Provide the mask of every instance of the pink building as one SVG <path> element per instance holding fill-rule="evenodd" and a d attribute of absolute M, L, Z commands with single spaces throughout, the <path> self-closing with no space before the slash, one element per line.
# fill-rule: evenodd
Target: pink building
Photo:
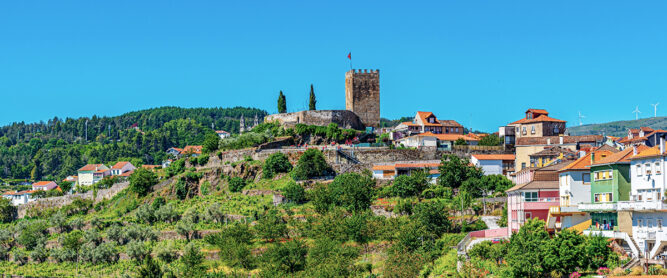
<path fill-rule="evenodd" d="M 529 182 L 519 184 L 507 190 L 508 198 L 508 234 L 518 231 L 521 226 L 530 218 L 537 218 L 547 222 L 549 214 L 550 207 L 555 206 L 559 206 L 559 181 L 558 170 L 568 165 L 572 161 L 564 161 L 564 163 L 560 163 L 537 169 L 523 171 L 526 179 L 530 179 Z"/>

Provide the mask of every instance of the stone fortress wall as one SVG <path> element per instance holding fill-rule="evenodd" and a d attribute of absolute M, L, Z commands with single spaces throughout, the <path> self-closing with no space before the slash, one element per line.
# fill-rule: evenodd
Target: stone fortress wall
<path fill-rule="evenodd" d="M 266 117 L 264 121 L 267 122 L 273 122 L 277 121 L 282 125 L 289 128 L 294 126 L 300 123 L 310 125 L 326 126 L 331 123 L 336 123 L 340 128 L 362 130 L 364 129 L 364 126 L 358 115 L 351 111 L 343 110 L 306 110 L 304 111 L 288 113 L 273 114 Z"/>
<path fill-rule="evenodd" d="M 365 126 L 379 127 L 380 123 L 380 93 L 379 70 L 353 70 L 346 72 L 345 87 L 346 109 L 357 114 Z"/>

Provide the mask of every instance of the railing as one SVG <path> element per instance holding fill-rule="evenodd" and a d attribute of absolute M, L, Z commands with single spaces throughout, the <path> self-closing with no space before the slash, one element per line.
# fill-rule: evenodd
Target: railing
<path fill-rule="evenodd" d="M 524 202 L 528 203 L 543 202 L 555 202 L 559 201 L 559 198 L 555 197 L 546 197 L 548 198 L 544 198 L 528 199 L 524 199 Z"/>
<path fill-rule="evenodd" d="M 578 208 L 582 211 L 607 211 L 616 210 L 617 208 L 617 204 L 615 203 L 582 203 L 584 204 L 579 204 Z"/>
<path fill-rule="evenodd" d="M 466 250 L 464 249 L 468 246 L 467 245 L 473 240 L 469 232 L 457 245 L 457 252 L 459 255 L 463 255 L 466 254 Z"/>
<path fill-rule="evenodd" d="M 661 201 L 625 201 L 617 203 L 618 210 L 636 211 L 651 210 L 662 210 L 667 209 L 667 205 L 666 205 Z"/>

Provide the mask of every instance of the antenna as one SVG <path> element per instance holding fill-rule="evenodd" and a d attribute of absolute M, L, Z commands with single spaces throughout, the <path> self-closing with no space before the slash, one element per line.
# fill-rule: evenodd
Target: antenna
<path fill-rule="evenodd" d="M 654 117 L 657 117 L 657 107 L 660 103 L 659 102 L 655 104 L 651 104 L 654 108 Z"/>
<path fill-rule="evenodd" d="M 636 120 L 638 120 L 638 116 L 641 112 L 639 110 L 637 105 L 636 108 L 632 113 L 635 113 L 636 117 Z"/>
<path fill-rule="evenodd" d="M 579 111 L 578 114 L 579 114 L 578 119 L 579 117 L 579 124 L 580 126 L 584 124 L 583 123 L 582 119 L 586 117 Z"/>

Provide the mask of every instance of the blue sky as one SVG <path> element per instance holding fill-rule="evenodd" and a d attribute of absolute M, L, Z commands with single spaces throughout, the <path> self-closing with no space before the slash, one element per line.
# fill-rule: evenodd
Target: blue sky
<path fill-rule="evenodd" d="M 633 110 L 638 104 L 644 118 L 654 115 L 650 103 L 662 102 L 657 114 L 667 116 L 667 81 L 667 1 L 433 1 L 384 1 L 109 1 L 2 1 L 0 7 L 0 124 L 22 121 L 31 122 L 52 118 L 118 114 L 139 109 L 169 105 L 186 107 L 253 106 L 275 113 L 278 91 L 283 90 L 287 97 L 289 111 L 306 109 L 309 84 L 314 83 L 319 109 L 344 109 L 344 73 L 351 67 L 345 55 L 351 50 L 354 68 L 381 69 L 381 112 L 383 117 L 411 116 L 416 111 L 434 111 L 439 118 L 456 120 L 475 129 L 494 131 L 500 125 L 519 119 L 527 108 L 546 108 L 556 118 L 567 120 L 569 126 L 578 124 L 577 113 L 581 110 L 587 123 L 634 119 Z"/>

